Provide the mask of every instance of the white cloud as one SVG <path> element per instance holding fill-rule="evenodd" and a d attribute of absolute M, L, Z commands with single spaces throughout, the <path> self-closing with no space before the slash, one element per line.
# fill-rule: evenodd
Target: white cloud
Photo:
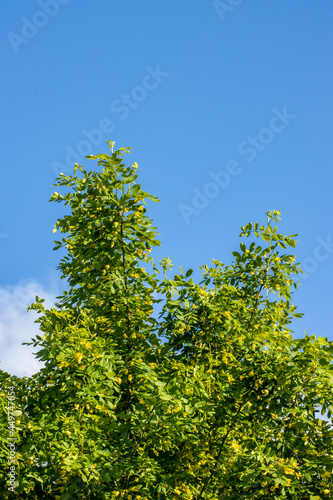
<path fill-rule="evenodd" d="M 0 369 L 9 373 L 20 377 L 29 376 L 39 371 L 43 364 L 36 360 L 33 353 L 38 349 L 31 346 L 22 345 L 22 342 L 30 342 L 32 337 L 39 333 L 39 324 L 34 322 L 38 316 L 35 311 L 31 311 L 27 312 L 28 305 L 34 302 L 36 295 L 45 299 L 44 306 L 48 308 L 52 307 L 56 301 L 55 296 L 60 295 L 57 291 L 55 283 L 51 281 L 50 285 L 46 288 L 36 281 L 31 280 L 19 283 L 13 286 L 0 287 Z"/>

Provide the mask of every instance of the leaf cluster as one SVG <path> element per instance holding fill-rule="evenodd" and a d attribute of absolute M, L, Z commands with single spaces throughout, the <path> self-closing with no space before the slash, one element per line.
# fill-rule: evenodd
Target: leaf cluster
<path fill-rule="evenodd" d="M 69 286 L 52 309 L 46 309 L 39 296 L 28 308 L 37 311 L 40 334 L 30 342 L 37 350 L 36 356 L 45 366 L 32 377 L 19 378 L 0 371 L 0 453 L 3 464 L 0 473 L 1 498 L 11 498 L 9 475 L 11 464 L 8 443 L 14 432 L 16 439 L 15 471 L 16 475 L 15 494 L 21 499 L 162 500 L 272 499 L 315 500 L 333 497 L 332 478 L 333 462 L 332 429 L 333 343 L 324 338 L 306 335 L 300 339 L 292 338 L 291 320 L 300 316 L 292 302 L 292 293 L 297 287 L 296 277 L 301 270 L 293 255 L 279 253 L 296 245 L 295 235 L 282 236 L 277 230 L 280 212 L 268 211 L 266 226 L 250 223 L 240 229 L 242 240 L 230 267 L 215 259 L 210 266 L 202 265 L 202 282 L 194 283 L 191 269 L 169 276 L 173 264 L 168 256 L 157 265 L 149 254 L 154 246 L 160 245 L 152 222 L 147 215 L 146 200 L 159 201 L 137 185 L 137 164 L 127 167 L 123 158 L 130 148 L 114 150 L 114 143 L 109 142 L 110 153 L 87 157 L 98 161 L 99 171 L 88 171 L 76 164 L 72 175 L 58 177 L 56 187 L 69 189 L 66 194 L 53 193 L 51 200 L 69 207 L 70 213 L 57 221 L 53 231 L 63 234 L 54 244 L 65 253 L 58 268 Z M 15 392 L 15 414 L 8 409 L 8 395 Z"/>

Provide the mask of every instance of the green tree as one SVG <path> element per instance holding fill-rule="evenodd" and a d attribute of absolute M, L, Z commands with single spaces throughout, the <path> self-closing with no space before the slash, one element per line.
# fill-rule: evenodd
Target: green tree
<path fill-rule="evenodd" d="M 164 257 L 157 266 L 149 255 L 152 247 L 160 244 L 146 210 L 146 200 L 159 201 L 137 185 L 137 163 L 127 168 L 123 158 L 130 148 L 113 151 L 114 143 L 108 142 L 112 153 L 86 157 L 98 160 L 99 171 L 87 171 L 76 164 L 72 176 L 59 175 L 56 186 L 70 189 L 66 194 L 54 193 L 50 199 L 69 207 L 69 213 L 57 221 L 54 230 L 64 234 L 54 249 L 67 249 L 58 267 L 69 285 L 54 308 L 46 309 L 39 297 L 29 308 L 38 311 L 40 334 L 31 342 L 38 348 L 37 357 L 46 365 L 36 375 L 20 379 L 0 371 L 1 409 L 0 455 L 3 463 L 0 473 L 1 498 L 44 499 L 140 500 L 269 499 L 316 500 L 333 497 L 332 477 L 333 455 L 331 416 L 333 343 L 316 336 L 293 339 L 290 324 L 293 317 L 299 317 L 291 300 L 291 289 L 298 287 L 293 277 L 301 270 L 293 255 L 278 253 L 290 246 L 295 248 L 295 235 L 284 236 L 276 231 L 280 212 L 267 212 L 267 225 L 249 224 L 242 228 L 241 237 L 249 238 L 249 244 L 241 243 L 239 252 L 233 252 L 234 261 L 229 267 L 214 259 L 212 267 L 202 266 L 202 281 L 198 284 L 191 279 L 192 269 L 169 277 L 172 261 Z M 11 461 L 8 443 L 16 432 L 15 460 Z M 15 410 L 8 409 L 8 397 L 15 393 Z M 16 483 L 9 483 L 11 467 L 15 475 Z M 153 315 L 155 308 L 162 308 L 159 317 Z"/>

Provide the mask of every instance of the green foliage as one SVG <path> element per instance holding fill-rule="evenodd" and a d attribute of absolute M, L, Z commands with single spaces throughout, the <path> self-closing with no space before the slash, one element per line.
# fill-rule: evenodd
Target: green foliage
<path fill-rule="evenodd" d="M 212 267 L 202 266 L 202 281 L 198 284 L 191 279 L 192 270 L 167 277 L 172 265 L 171 258 L 161 259 L 159 268 L 149 256 L 152 247 L 160 244 L 146 210 L 146 200 L 159 201 L 137 185 L 137 164 L 126 168 L 123 158 L 129 149 L 113 150 L 114 143 L 108 142 L 112 153 L 87 157 L 97 161 L 101 171 L 88 172 L 76 164 L 72 176 L 59 175 L 56 186 L 70 188 L 66 194 L 53 193 L 51 200 L 69 206 L 69 214 L 58 220 L 53 231 L 63 233 L 54 248 L 67 250 L 58 267 L 69 286 L 53 309 L 46 309 L 39 297 L 29 308 L 38 312 L 40 333 L 32 342 L 45 367 L 30 378 L 17 378 L 0 371 L 1 413 L 0 453 L 3 465 L 0 471 L 0 486 L 4 500 L 15 495 L 9 491 L 9 438 L 7 398 L 11 390 L 16 393 L 16 498 L 28 499 L 161 500 L 315 499 L 332 498 L 333 432 L 329 422 L 318 413 L 332 415 L 333 343 L 316 336 L 293 339 L 290 324 L 293 317 L 300 317 L 291 301 L 292 288 L 298 288 L 294 278 L 301 270 L 293 255 L 278 253 L 282 249 L 295 246 L 295 235 L 285 236 L 276 232 L 280 212 L 268 212 L 266 225 L 246 224 L 240 235 L 251 240 L 247 246 L 242 241 L 230 267 L 214 259 Z M 152 314 L 160 302 L 163 308 L 158 319 Z"/>

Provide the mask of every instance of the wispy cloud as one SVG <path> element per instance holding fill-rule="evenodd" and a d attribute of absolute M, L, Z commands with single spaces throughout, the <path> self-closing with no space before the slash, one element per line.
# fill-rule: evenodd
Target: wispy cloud
<path fill-rule="evenodd" d="M 59 295 L 53 282 L 46 288 L 36 281 L 32 281 L 21 282 L 13 286 L 0 287 L 0 369 L 19 377 L 30 376 L 38 371 L 43 365 L 35 359 L 33 352 L 37 352 L 35 347 L 31 346 L 22 345 L 23 342 L 29 342 L 39 331 L 39 325 L 34 322 L 37 318 L 38 314 L 34 311 L 27 312 L 28 305 L 34 302 L 36 295 L 45 299 L 44 305 L 48 308 L 55 304 L 55 296 Z"/>

